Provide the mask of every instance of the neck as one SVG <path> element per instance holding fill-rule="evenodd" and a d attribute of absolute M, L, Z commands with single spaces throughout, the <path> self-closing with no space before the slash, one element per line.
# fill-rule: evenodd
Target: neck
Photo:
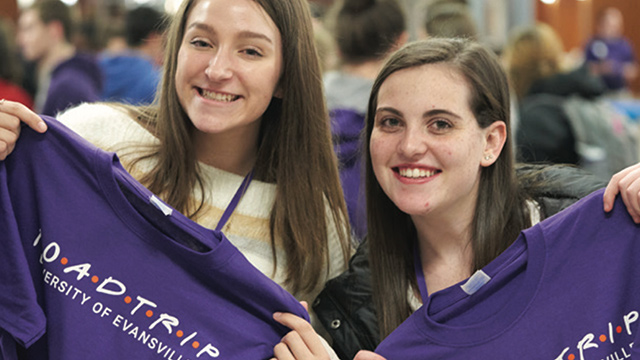
<path fill-rule="evenodd" d="M 456 216 L 431 218 L 431 219 L 412 217 L 417 230 L 419 251 L 423 271 L 429 294 L 451 286 L 469 277 L 473 258 L 473 250 L 471 242 L 471 226 L 472 214 L 462 217 L 457 212 Z"/>
<path fill-rule="evenodd" d="M 354 64 L 343 64 L 341 67 L 342 71 L 349 74 L 373 80 L 375 79 L 379 71 L 384 63 L 384 58 L 379 60 L 373 60 L 362 63 Z"/>
<path fill-rule="evenodd" d="M 157 66 L 161 66 L 163 61 L 164 51 L 164 42 L 162 36 L 154 33 L 144 40 L 141 45 L 135 48 L 145 56 L 151 60 Z"/>
<path fill-rule="evenodd" d="M 206 164 L 222 170 L 243 176 L 247 174 L 254 166 L 258 155 L 258 141 L 259 127 L 256 127 L 254 131 L 237 134 L 210 134 L 197 132 L 195 137 L 196 155 L 199 161 Z"/>
<path fill-rule="evenodd" d="M 73 57 L 76 51 L 75 47 L 69 43 L 63 42 L 58 44 L 57 44 L 39 61 L 38 66 L 40 71 L 46 73 L 52 71 L 55 67 L 69 58 Z"/>

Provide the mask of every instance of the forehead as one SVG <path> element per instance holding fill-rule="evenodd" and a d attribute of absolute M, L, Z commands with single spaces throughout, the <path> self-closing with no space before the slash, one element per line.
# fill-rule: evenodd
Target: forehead
<path fill-rule="evenodd" d="M 26 10 L 20 15 L 19 20 L 19 24 L 24 26 L 25 25 L 32 25 L 37 24 L 42 22 L 40 18 L 39 13 L 37 9 L 29 9 L 27 10 Z"/>
<path fill-rule="evenodd" d="M 450 65 L 443 63 L 421 65 L 393 72 L 383 83 L 378 94 L 378 106 L 387 101 L 397 102 L 413 106 L 420 104 L 432 106 L 444 106 L 469 107 L 469 100 L 471 92 L 467 79 L 457 69 Z"/>
<path fill-rule="evenodd" d="M 280 36 L 278 28 L 271 18 L 258 2 L 251 0 L 196 0 L 188 15 L 186 25 L 187 30 L 192 23 L 199 23 L 207 25 L 215 29 L 226 30 L 238 30 L 258 32 L 278 40 Z"/>

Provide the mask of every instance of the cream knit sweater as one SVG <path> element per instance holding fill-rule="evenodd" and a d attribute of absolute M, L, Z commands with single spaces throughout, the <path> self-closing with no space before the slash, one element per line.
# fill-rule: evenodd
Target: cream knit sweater
<path fill-rule="evenodd" d="M 235 245 L 256 268 L 289 291 L 284 285 L 285 271 L 287 264 L 285 253 L 277 238 L 276 243 L 277 268 L 274 273 L 274 265 L 269 234 L 269 216 L 274 203 L 276 188 L 275 184 L 253 180 L 223 230 L 231 243 Z M 58 119 L 64 124 L 101 149 L 116 153 L 127 169 L 127 158 L 125 154 L 137 145 L 146 145 L 156 143 L 157 139 L 135 121 L 125 111 L 103 104 L 83 104 L 58 115 Z M 205 185 L 205 204 L 202 213 L 195 220 L 202 226 L 214 229 L 228 204 L 243 180 L 242 176 L 227 172 L 201 163 Z M 324 272 L 317 275 L 321 278 L 320 286 L 311 293 L 303 294 L 292 294 L 299 300 L 304 300 L 311 304 L 327 280 L 336 276 L 344 270 L 340 245 L 335 228 L 327 210 L 327 219 L 318 219 L 318 221 L 327 221 L 329 225 L 329 249 L 330 253 L 329 276 Z M 153 167 L 153 160 L 140 163 L 132 172 L 134 178 Z M 194 196 L 199 198 L 201 194 L 194 191 Z"/>

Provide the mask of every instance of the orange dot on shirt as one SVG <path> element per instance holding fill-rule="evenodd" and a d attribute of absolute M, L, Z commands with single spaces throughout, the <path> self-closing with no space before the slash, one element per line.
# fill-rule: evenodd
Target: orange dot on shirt
<path fill-rule="evenodd" d="M 194 341 L 192 344 L 192 347 L 195 349 L 199 348 L 200 345 L 198 341 Z"/>
<path fill-rule="evenodd" d="M 570 354 L 568 357 L 568 360 L 575 360 L 575 356 L 574 354 Z"/>
<path fill-rule="evenodd" d="M 601 342 L 605 342 L 607 339 L 606 335 L 600 335 L 599 339 Z"/>
<path fill-rule="evenodd" d="M 127 296 L 124 298 L 124 302 L 128 304 L 132 302 L 132 298 L 129 296 Z"/>
<path fill-rule="evenodd" d="M 66 257 L 62 257 L 60 261 L 62 265 L 66 265 L 68 263 L 68 259 Z"/>
<path fill-rule="evenodd" d="M 99 277 L 97 276 L 93 276 L 91 279 L 91 280 L 93 283 L 97 283 L 99 281 Z"/>
<path fill-rule="evenodd" d="M 179 330 L 176 332 L 176 336 L 180 338 L 184 335 L 183 331 L 182 330 Z"/>
<path fill-rule="evenodd" d="M 147 310 L 145 314 L 146 314 L 147 317 L 152 317 L 153 315 L 153 311 L 151 310 Z"/>
<path fill-rule="evenodd" d="M 616 328 L 616 332 L 619 333 L 623 332 L 622 331 L 622 327 L 621 326 L 617 326 Z"/>

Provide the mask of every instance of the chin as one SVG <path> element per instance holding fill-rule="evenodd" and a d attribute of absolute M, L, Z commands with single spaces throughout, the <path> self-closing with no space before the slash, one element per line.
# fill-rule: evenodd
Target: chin
<path fill-rule="evenodd" d="M 424 201 L 419 204 L 415 202 L 409 203 L 395 203 L 399 210 L 408 215 L 412 216 L 419 215 L 423 215 L 430 212 L 431 208 L 428 202 Z"/>

